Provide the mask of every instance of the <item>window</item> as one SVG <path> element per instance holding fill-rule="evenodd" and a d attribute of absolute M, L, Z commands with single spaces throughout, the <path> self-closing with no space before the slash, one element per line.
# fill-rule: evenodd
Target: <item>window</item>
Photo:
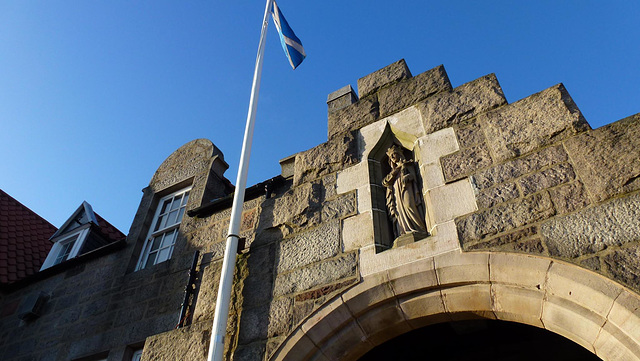
<path fill-rule="evenodd" d="M 178 233 L 178 229 L 184 214 L 190 193 L 190 187 L 174 193 L 162 198 L 159 202 L 159 205 L 155 215 L 136 268 L 138 270 L 163 262 L 171 258 L 175 243 Z"/>
<path fill-rule="evenodd" d="M 132 355 L 131 361 L 140 361 L 141 359 L 142 354 L 143 350 L 141 349 L 134 351 L 134 353 Z"/>
<path fill-rule="evenodd" d="M 53 246 L 41 268 L 43 270 L 63 262 L 77 256 L 86 237 L 89 232 L 89 228 L 83 227 L 84 228 L 63 237 L 56 241 Z"/>

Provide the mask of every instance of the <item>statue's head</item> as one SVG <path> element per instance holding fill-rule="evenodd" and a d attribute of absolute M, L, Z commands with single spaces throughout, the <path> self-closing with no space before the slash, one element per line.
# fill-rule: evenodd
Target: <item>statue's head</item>
<path fill-rule="evenodd" d="M 392 167 L 396 164 L 401 162 L 405 160 L 405 158 L 401 148 L 394 144 L 387 150 L 387 152 L 386 153 L 389 159 L 389 162 Z"/>

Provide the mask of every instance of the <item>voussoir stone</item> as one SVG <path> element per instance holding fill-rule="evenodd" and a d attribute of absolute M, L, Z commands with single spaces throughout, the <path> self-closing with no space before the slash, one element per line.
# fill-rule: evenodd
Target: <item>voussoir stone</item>
<path fill-rule="evenodd" d="M 462 85 L 450 91 L 437 94 L 418 104 L 422 116 L 426 133 L 431 133 L 444 128 L 450 127 L 463 121 L 474 117 L 479 114 L 503 105 L 507 103 L 506 99 L 495 75 L 496 74 L 490 74 L 473 81 Z"/>
<path fill-rule="evenodd" d="M 570 139 L 565 142 L 566 149 L 574 163 L 577 174 L 583 182 L 589 193 L 597 201 L 601 201 L 616 195 L 634 191 L 640 189 L 640 141 L 640 114 L 636 114 L 603 127 L 579 135 Z"/>
<path fill-rule="evenodd" d="M 497 162 L 520 156 L 533 151 L 544 146 L 558 142 L 590 128 L 588 124 L 562 84 L 559 84 L 550 88 L 509 105 L 490 111 L 479 116 L 478 121 L 485 124 L 485 134 L 492 154 L 496 156 Z"/>
<path fill-rule="evenodd" d="M 612 246 L 620 246 L 632 242 L 640 240 L 640 199 L 640 195 L 636 194 L 630 197 L 617 199 L 563 217 L 555 218 L 544 223 L 541 228 L 541 233 L 548 246 L 551 255 L 560 257 L 573 258 L 598 252 Z"/>
<path fill-rule="evenodd" d="M 400 60 L 361 78 L 357 80 L 358 94 L 361 99 L 375 92 L 382 87 L 390 83 L 403 79 L 412 77 L 411 73 L 404 59 L 400 59 Z"/>

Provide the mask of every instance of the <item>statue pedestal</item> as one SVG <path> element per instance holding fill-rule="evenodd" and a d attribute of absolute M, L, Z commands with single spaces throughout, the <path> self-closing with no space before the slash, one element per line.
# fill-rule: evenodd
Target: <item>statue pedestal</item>
<path fill-rule="evenodd" d="M 410 232 L 412 233 L 407 233 L 396 238 L 393 243 L 393 247 L 391 248 L 395 248 L 407 245 L 423 239 L 429 236 L 429 234 L 424 232 Z"/>

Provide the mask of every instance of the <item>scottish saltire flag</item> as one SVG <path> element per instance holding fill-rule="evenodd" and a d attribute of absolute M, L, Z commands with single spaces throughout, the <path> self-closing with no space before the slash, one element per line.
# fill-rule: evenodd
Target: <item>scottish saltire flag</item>
<path fill-rule="evenodd" d="M 284 17 L 274 0 L 272 10 L 272 17 L 277 28 L 281 41 L 282 46 L 287 57 L 293 69 L 300 65 L 306 56 L 304 49 L 300 40 L 295 34 Z"/>

